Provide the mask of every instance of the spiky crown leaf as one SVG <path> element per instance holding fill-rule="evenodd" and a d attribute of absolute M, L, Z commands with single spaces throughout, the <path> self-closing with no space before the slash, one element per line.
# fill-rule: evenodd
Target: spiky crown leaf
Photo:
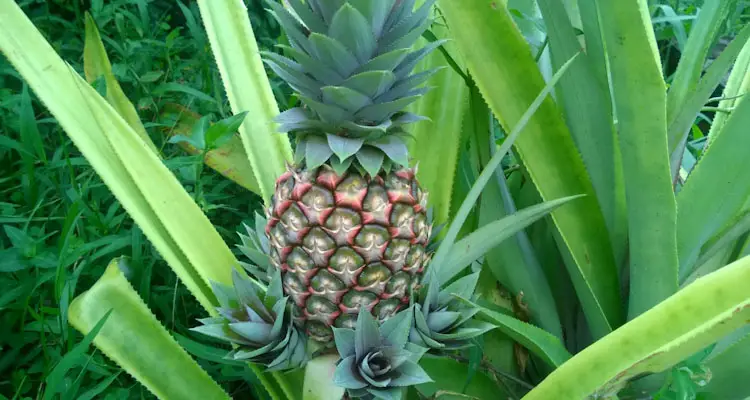
<path fill-rule="evenodd" d="M 247 234 L 238 233 L 241 243 L 236 247 L 249 259 L 250 263 L 240 261 L 240 263 L 247 272 L 254 278 L 259 280 L 265 284 L 269 283 L 273 277 L 275 269 L 269 256 L 270 252 L 269 240 L 265 233 L 267 221 L 262 215 L 256 212 L 254 228 L 244 225 Z"/>
<path fill-rule="evenodd" d="M 408 167 L 408 154 L 405 140 L 408 135 L 403 129 L 404 125 L 425 119 L 402 110 L 429 90 L 422 86 L 437 69 L 411 74 L 420 60 L 444 42 L 433 42 L 417 50 L 410 50 L 430 24 L 429 14 L 435 0 L 428 0 L 415 11 L 413 0 L 289 0 L 291 11 L 272 0 L 266 0 L 288 38 L 292 47 L 281 46 L 291 58 L 270 52 L 264 53 L 266 63 L 298 93 L 305 107 L 293 108 L 279 115 L 280 131 L 296 133 L 299 137 L 295 162 L 314 168 L 328 162 L 340 173 L 354 165 L 374 176 L 393 163 Z"/>
<path fill-rule="evenodd" d="M 263 294 L 259 285 L 237 270 L 233 270 L 233 288 L 212 282 L 213 289 L 221 305 L 217 309 L 220 316 L 198 320 L 204 325 L 190 329 L 238 346 L 225 357 L 232 360 L 253 362 L 265 366 L 269 371 L 294 369 L 302 366 L 308 359 L 305 336 L 293 325 L 291 312 L 287 306 L 288 298 L 283 297 L 280 274 L 276 273 Z"/>
<path fill-rule="evenodd" d="M 469 339 L 479 336 L 496 327 L 486 322 L 474 320 L 473 317 L 479 312 L 479 308 L 469 306 L 458 298 L 471 298 L 475 290 L 479 276 L 478 272 L 459 279 L 441 290 L 436 274 L 430 269 L 430 278 L 427 293 L 422 303 L 414 306 L 414 322 L 410 334 L 410 341 L 421 346 L 436 352 L 461 349 L 471 346 Z"/>
<path fill-rule="evenodd" d="M 408 340 L 409 332 L 413 317 L 411 308 L 401 312 L 387 320 L 381 326 L 364 307 L 359 313 L 355 329 L 334 328 L 335 343 L 341 359 L 334 373 L 334 383 L 346 389 L 350 397 L 365 399 L 400 399 L 404 387 L 433 381 L 417 363 L 427 349 L 415 345 Z"/>

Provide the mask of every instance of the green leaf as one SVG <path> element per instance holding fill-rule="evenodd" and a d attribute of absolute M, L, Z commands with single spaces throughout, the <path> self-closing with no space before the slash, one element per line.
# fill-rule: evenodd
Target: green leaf
<path fill-rule="evenodd" d="M 533 325 L 526 323 L 507 315 L 494 311 L 462 298 L 462 300 L 475 307 L 480 307 L 480 313 L 489 321 L 496 325 L 498 330 L 502 332 L 538 356 L 552 367 L 558 367 L 564 364 L 571 356 L 559 339 L 547 332 Z"/>
<path fill-rule="evenodd" d="M 599 3 L 603 34 L 611 71 L 615 108 L 618 120 L 618 134 L 623 165 L 628 208 L 630 288 L 628 315 L 631 319 L 649 309 L 677 291 L 678 285 L 677 275 L 678 265 L 676 246 L 676 203 L 672 187 L 667 139 L 666 87 L 662 77 L 660 64 L 649 53 L 642 50 L 649 45 L 650 20 L 642 18 L 637 0 L 623 0 L 615 2 L 604 1 Z"/>
<path fill-rule="evenodd" d="M 378 148 L 383 151 L 388 158 L 405 167 L 409 167 L 408 152 L 407 147 L 402 138 L 390 135 L 391 136 L 386 136 L 376 141 L 370 143 L 370 145 Z"/>
<path fill-rule="evenodd" d="M 176 178 L 127 123 L 104 99 L 58 56 L 18 6 L 11 0 L 0 0 L 0 12 L 9 18 L 0 27 L 0 48 L 47 107 L 115 196 L 179 277 L 204 308 L 214 313 L 215 299 L 209 285 L 210 281 L 231 283 L 231 267 L 237 264 L 237 260 L 208 219 L 185 191 Z"/>
<path fill-rule="evenodd" d="M 124 93 L 112 71 L 112 66 L 108 57 L 94 19 L 88 12 L 85 15 L 85 39 L 83 59 L 84 63 L 84 71 L 87 81 L 91 83 L 100 77 L 103 77 L 106 83 L 107 91 L 106 96 L 107 100 L 149 147 L 153 151 L 158 154 L 158 150 L 150 138 L 141 121 L 135 108 Z"/>
<path fill-rule="evenodd" d="M 341 160 L 346 160 L 359 151 L 364 143 L 364 139 L 360 138 L 349 138 L 331 134 L 327 134 L 327 139 L 328 145 L 335 155 Z"/>
<path fill-rule="evenodd" d="M 248 112 L 243 112 L 239 114 L 233 115 L 217 122 L 209 127 L 206 131 L 205 136 L 207 148 L 212 149 L 219 147 L 226 143 L 239 128 L 243 122 Z"/>
<path fill-rule="evenodd" d="M 344 389 L 334 383 L 334 372 L 336 368 L 336 364 L 340 359 L 338 355 L 332 354 L 314 358 L 306 364 L 305 370 L 303 396 L 302 400 L 320 400 L 339 399 L 343 397 L 344 393 Z"/>
<path fill-rule="evenodd" d="M 587 50 L 560 81 L 558 92 L 558 100 L 564 112 L 566 122 L 577 148 L 580 152 L 590 178 L 609 231 L 617 264 L 622 263 L 626 249 L 628 224 L 621 161 L 618 156 L 619 148 L 613 122 L 613 108 L 606 76 L 602 78 L 596 75 L 597 67 L 604 68 L 605 58 L 597 59 L 596 47 L 603 43 L 599 28 L 586 26 L 585 37 Z M 563 3 L 558 0 L 543 0 L 538 3 L 548 30 L 552 62 L 556 69 L 580 50 L 580 42 Z M 587 5 L 580 8 L 593 7 L 586 12 L 597 12 L 595 5 Z"/>
<path fill-rule="evenodd" d="M 321 89 L 323 96 L 323 102 L 326 104 L 332 104 L 337 106 L 352 113 L 355 113 L 368 105 L 372 104 L 372 100 L 367 96 L 352 89 L 346 87 L 328 86 Z"/>
<path fill-rule="evenodd" d="M 589 396 L 602 396 L 613 393 L 619 389 L 629 380 L 642 374 L 657 373 L 664 371 L 746 324 L 750 317 L 750 295 L 744 286 L 736 283 L 750 281 L 750 257 L 745 257 L 716 272 L 697 280 L 672 296 L 581 351 L 553 372 L 523 398 L 530 400 L 556 398 L 585 398 Z"/>
<path fill-rule="evenodd" d="M 345 86 L 351 88 L 372 98 L 378 97 L 391 87 L 395 81 L 395 75 L 390 71 L 367 71 L 355 75 L 342 82 L 340 86 Z"/>
<path fill-rule="evenodd" d="M 356 158 L 359 163 L 365 170 L 369 174 L 373 177 L 379 173 L 382 166 L 385 154 L 382 151 L 372 147 L 365 146 L 356 154 Z"/>
<path fill-rule="evenodd" d="M 446 264 L 441 265 L 440 273 L 449 277 L 453 277 L 465 267 L 502 242 L 564 204 L 584 196 L 580 195 L 558 199 L 529 207 L 494 222 L 486 224 L 452 246 L 446 256 Z"/>
<path fill-rule="evenodd" d="M 328 31 L 328 35 L 342 43 L 356 56 L 360 63 L 365 63 L 371 58 L 376 48 L 376 44 L 375 39 L 370 28 L 370 24 L 360 12 L 350 4 L 346 3 L 334 15 Z"/>
<path fill-rule="evenodd" d="M 737 57 L 736 61 L 733 66 L 722 95 L 723 99 L 719 103 L 719 108 L 724 109 L 733 109 L 744 95 L 750 91 L 750 40 L 745 39 L 745 43 Z M 709 131 L 707 146 L 711 144 L 731 113 L 716 113 Z M 728 51 L 726 48 L 722 54 Z"/>
<path fill-rule="evenodd" d="M 566 266 L 576 288 L 589 324 L 596 338 L 604 336 L 623 321 L 617 270 L 607 227 L 591 183 L 566 126 L 552 98 L 544 100 L 538 110 L 529 120 L 515 145 L 521 161 L 544 201 L 585 193 L 586 197 L 554 212 L 551 217 L 559 231 L 558 245 L 570 253 Z M 504 7 L 490 8 L 485 0 L 468 0 L 457 2 L 450 0 L 439 0 L 439 5 L 457 46 L 461 51 L 471 74 L 484 97 L 507 133 L 514 129 L 545 86 L 545 82 L 531 53 L 529 46 Z"/>
<path fill-rule="evenodd" d="M 750 186 L 744 177 L 750 165 L 746 150 L 750 144 L 750 136 L 746 134 L 750 121 L 750 97 L 744 97 L 738 104 L 713 142 L 705 151 L 677 197 L 678 204 L 677 239 L 680 264 L 680 279 L 687 277 L 691 272 L 704 244 L 715 235 L 740 213 L 750 197 Z"/>
<path fill-rule="evenodd" d="M 333 154 L 332 146 L 330 147 L 327 140 L 321 136 L 315 135 L 311 135 L 306 138 L 305 155 L 306 166 L 311 169 L 318 167 L 328 160 Z"/>
<path fill-rule="evenodd" d="M 204 161 L 206 165 L 243 187 L 259 195 L 260 190 L 239 134 L 230 135 L 228 140 L 215 149 L 209 149 L 205 156 Z M 173 125 L 168 132 L 173 135 L 191 136 L 193 129 L 201 116 L 177 104 L 168 104 L 163 107 L 162 118 L 172 121 Z M 189 154 L 196 155 L 201 154 L 201 149 L 189 143 L 181 142 L 180 147 Z"/>
<path fill-rule="evenodd" d="M 433 382 L 417 385 L 416 389 L 425 397 L 439 400 L 458 399 L 502 399 L 509 398 L 507 391 L 502 385 L 498 385 L 495 380 L 483 371 L 470 371 L 469 365 L 450 358 L 430 356 L 425 356 L 420 360 L 419 364 L 433 380 Z"/>
<path fill-rule="evenodd" d="M 750 394 L 750 381 L 746 380 L 747 374 L 747 360 L 750 359 L 750 334 L 745 334 L 721 351 L 711 355 L 706 365 L 711 372 L 712 377 L 705 388 L 699 390 L 706 400 L 715 400 L 735 398 L 747 398 Z"/>
<path fill-rule="evenodd" d="M 73 300 L 70 306 L 69 317 L 70 323 L 78 330 L 85 334 L 93 331 L 97 322 L 110 311 L 112 312 L 107 322 L 93 341 L 100 350 L 159 398 L 207 398 L 226 399 L 230 398 L 223 390 L 179 345 L 154 316 L 125 278 L 118 265 L 121 260 L 117 259 L 111 262 L 103 276 L 88 290 Z"/>
<path fill-rule="evenodd" d="M 698 18 L 692 25 L 686 47 L 680 56 L 678 65 L 671 83 L 668 96 L 668 105 L 667 109 L 668 121 L 673 121 L 675 117 L 687 103 L 687 101 L 698 85 L 709 51 L 721 29 L 731 10 L 735 8 L 736 0 L 716 0 L 705 3 L 698 14 Z M 680 138 L 684 132 L 670 132 L 669 143 L 670 151 L 675 149 Z M 652 30 L 650 24 L 648 28 Z"/>
<path fill-rule="evenodd" d="M 206 0 L 199 0 L 198 3 L 205 28 L 234 114 L 249 112 L 253 116 L 244 121 L 239 130 L 243 144 L 256 180 L 259 184 L 260 193 L 265 202 L 269 201 L 274 191 L 275 181 L 285 170 L 285 162 L 292 160 L 291 146 L 286 135 L 280 135 L 276 133 L 273 119 L 279 112 L 271 87 L 258 51 L 257 45 L 247 12 L 242 2 L 218 2 Z"/>
<path fill-rule="evenodd" d="M 328 36 L 315 33 L 309 35 L 309 41 L 312 47 L 313 55 L 323 64 L 337 71 L 343 77 L 350 76 L 356 70 L 359 65 L 358 61 L 355 57 L 342 43 L 335 39 Z"/>

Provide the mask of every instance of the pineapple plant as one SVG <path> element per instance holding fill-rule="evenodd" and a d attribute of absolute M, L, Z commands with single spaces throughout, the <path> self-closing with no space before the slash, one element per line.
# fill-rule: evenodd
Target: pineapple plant
<path fill-rule="evenodd" d="M 266 232 L 269 239 L 272 264 L 282 271 L 283 290 L 293 300 L 295 321 L 314 340 L 327 343 L 333 339 L 331 327 L 354 328 L 360 308 L 364 307 L 382 322 L 410 304 L 410 294 L 418 283 L 430 256 L 427 248 L 432 228 L 426 207 L 428 194 L 419 186 L 415 169 L 409 167 L 405 125 L 423 119 L 403 110 L 429 89 L 421 86 L 436 70 L 412 74 L 412 70 L 421 59 L 442 43 L 437 41 L 417 50 L 411 49 L 431 22 L 429 16 L 434 0 L 415 8 L 414 0 L 309 0 L 291 0 L 289 11 L 279 3 L 267 2 L 290 42 L 290 46 L 282 46 L 288 56 L 265 52 L 265 62 L 294 89 L 304 105 L 279 114 L 280 132 L 289 132 L 297 138 L 294 164 L 278 179 L 272 200 L 267 210 Z"/>

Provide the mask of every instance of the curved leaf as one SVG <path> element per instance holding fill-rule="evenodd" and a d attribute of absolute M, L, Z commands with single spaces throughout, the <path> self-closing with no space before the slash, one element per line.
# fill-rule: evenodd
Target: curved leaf
<path fill-rule="evenodd" d="M 630 379 L 641 374 L 662 372 L 742 326 L 750 322 L 750 296 L 744 284 L 739 286 L 736 282 L 750 282 L 750 257 L 746 257 L 714 273 L 699 279 L 648 311 L 642 314 L 583 350 L 553 372 L 524 398 L 530 400 L 556 398 L 580 399 L 592 395 L 604 396 L 616 393 Z"/>
<path fill-rule="evenodd" d="M 231 399 L 221 387 L 195 362 L 158 321 L 132 287 L 123 274 L 119 265 L 124 260 L 116 259 L 110 263 L 102 277 L 88 290 L 73 300 L 69 309 L 69 321 L 78 330 L 85 334 L 91 331 L 102 317 L 111 311 L 109 318 L 93 341 L 100 350 L 159 398 L 168 399 L 187 399 L 191 398 L 214 399 Z"/>

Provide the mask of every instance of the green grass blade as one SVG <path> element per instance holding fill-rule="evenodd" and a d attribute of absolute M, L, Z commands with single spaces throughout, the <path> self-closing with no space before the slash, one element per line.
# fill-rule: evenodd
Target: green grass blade
<path fill-rule="evenodd" d="M 141 121 L 135 108 L 124 93 L 112 71 L 112 66 L 108 57 L 95 22 L 92 16 L 87 12 L 85 15 L 85 42 L 83 59 L 84 61 L 84 71 L 86 78 L 89 83 L 96 81 L 99 77 L 103 77 L 106 84 L 106 99 L 127 122 L 133 130 L 135 130 L 152 151 L 158 154 L 158 150 L 150 138 L 146 130 Z"/>
<path fill-rule="evenodd" d="M 590 177 L 609 231 L 616 261 L 620 264 L 626 251 L 628 225 L 622 169 L 617 163 L 622 162 L 616 155 L 619 151 L 613 123 L 613 111 L 606 76 L 599 80 L 599 75 L 606 72 L 600 70 L 606 68 L 605 60 L 596 58 L 595 52 L 590 55 L 585 52 L 561 80 L 558 91 L 558 102 L 562 107 L 568 127 Z M 581 45 L 563 3 L 558 0 L 542 0 L 538 2 L 548 31 L 552 62 L 555 69 L 559 68 L 566 60 L 580 51 Z M 585 38 L 588 52 L 589 47 L 598 48 L 602 40 L 600 31 L 587 26 L 591 31 L 586 31 Z"/>
<path fill-rule="evenodd" d="M 446 255 L 445 265 L 441 265 L 440 273 L 446 276 L 453 277 L 465 267 L 508 238 L 540 219 L 544 217 L 557 208 L 573 200 L 581 198 L 583 196 L 572 196 L 550 201 L 523 209 L 494 222 L 488 223 L 454 244 Z"/>
<path fill-rule="evenodd" d="M 415 70 L 415 72 L 444 67 L 426 83 L 434 88 L 409 107 L 410 112 L 429 118 L 431 120 L 418 122 L 410 131 L 414 137 L 414 141 L 409 141 L 409 153 L 413 165 L 418 165 L 417 177 L 422 187 L 427 191 L 430 206 L 434 208 L 434 222 L 438 225 L 449 221 L 452 197 L 460 147 L 462 129 L 461 128 L 462 120 L 467 108 L 468 89 L 463 78 L 451 68 L 447 68 L 446 56 L 436 51 L 428 55 Z M 442 34 L 439 30 L 435 34 Z"/>
<path fill-rule="evenodd" d="M 750 257 L 746 257 L 714 273 L 699 279 L 648 311 L 642 314 L 580 352 L 552 373 L 523 399 L 529 400 L 557 398 L 564 399 L 581 399 L 596 394 L 604 397 L 617 391 L 625 382 L 641 374 L 662 372 L 746 324 L 750 317 L 750 295 L 745 286 L 736 283 L 750 281 Z"/>
<path fill-rule="evenodd" d="M 719 102 L 719 108 L 726 109 L 733 109 L 741 98 L 737 96 L 743 96 L 750 91 L 750 40 L 746 40 L 733 66 L 722 95 L 724 99 Z M 716 113 L 712 124 L 708 134 L 708 147 L 712 143 L 718 133 L 724 125 L 729 115 L 728 113 Z M 724 52 L 728 51 L 725 48 Z"/>
<path fill-rule="evenodd" d="M 687 277 L 691 272 L 704 244 L 715 235 L 740 213 L 750 197 L 750 184 L 745 177 L 750 166 L 750 160 L 747 156 L 747 150 L 750 146 L 750 135 L 747 135 L 747 128 L 750 124 L 750 97 L 744 97 L 738 104 L 713 142 L 706 150 L 677 197 L 679 214 L 677 222 L 678 230 L 677 240 L 680 265 L 680 279 Z"/>
<path fill-rule="evenodd" d="M 116 259 L 111 262 L 103 276 L 87 291 L 80 295 L 71 303 L 69 315 L 70 323 L 78 330 L 85 334 L 91 331 L 102 316 L 111 311 L 109 319 L 94 340 L 94 345 L 159 398 L 168 399 L 226 399 L 230 398 L 218 384 L 185 352 L 151 312 L 124 276 L 118 265 L 120 260 Z"/>
<path fill-rule="evenodd" d="M 510 316 L 494 311 L 471 302 L 465 299 L 461 300 L 480 308 L 480 314 L 488 321 L 496 325 L 499 330 L 521 345 L 525 347 L 538 356 L 552 367 L 558 367 L 564 364 L 571 356 L 557 337 L 535 326 L 526 323 Z"/>
<path fill-rule="evenodd" d="M 241 0 L 217 1 L 199 0 L 198 3 L 205 28 L 234 114 L 248 111 L 251 117 L 245 119 L 239 130 L 248 157 L 263 199 L 268 202 L 273 194 L 276 180 L 285 170 L 285 162 L 292 160 L 291 146 L 287 136 L 277 132 L 273 118 L 280 113 L 262 62 L 246 8 Z"/>
<path fill-rule="evenodd" d="M 260 190 L 245 150 L 240 136 L 236 133 L 228 141 L 217 148 L 208 151 L 205 156 L 205 164 L 214 170 L 243 187 L 259 195 Z M 169 130 L 169 135 L 182 135 L 190 138 L 194 126 L 201 116 L 180 105 L 169 104 L 164 107 L 162 117 L 169 120 L 174 124 Z M 187 153 L 193 155 L 202 154 L 200 150 L 185 142 L 180 142 L 179 146 Z"/>
<path fill-rule="evenodd" d="M 712 354 L 706 365 L 711 372 L 712 377 L 707 386 L 699 391 L 708 400 L 721 400 L 735 398 L 739 399 L 750 397 L 750 380 L 747 379 L 748 363 L 750 359 L 750 334 L 746 334 L 717 354 Z"/>
<path fill-rule="evenodd" d="M 666 86 L 662 78 L 660 66 L 645 50 L 649 45 L 650 20 L 642 19 L 637 0 L 622 0 L 617 2 L 605 1 L 599 2 L 603 33 L 610 64 L 625 182 L 628 211 L 630 286 L 629 319 L 635 317 L 676 292 L 678 287 L 677 272 L 678 266 L 676 246 L 676 201 L 673 193 L 667 146 L 666 99 Z"/>
<path fill-rule="evenodd" d="M 65 388 L 65 384 L 63 381 L 67 372 L 73 368 L 82 365 L 82 361 L 90 344 L 93 342 L 111 315 L 111 310 L 102 314 L 97 321 L 93 321 L 90 329 L 85 333 L 85 337 L 70 352 L 66 353 L 52 370 L 46 377 L 46 388 L 43 399 L 46 400 L 54 398 L 54 395 L 62 392 Z"/>
<path fill-rule="evenodd" d="M 708 53 L 730 12 L 737 0 L 715 0 L 706 2 L 701 8 L 697 19 L 692 26 L 685 49 L 682 53 L 669 90 L 667 111 L 668 121 L 672 122 L 685 105 L 688 99 L 695 90 L 699 82 Z M 670 150 L 674 150 L 683 132 L 670 132 L 669 142 Z"/>
<path fill-rule="evenodd" d="M 51 112 L 108 187 L 190 291 L 209 312 L 214 312 L 215 298 L 208 281 L 231 284 L 231 269 L 237 264 L 237 260 L 208 219 L 185 191 L 177 179 L 109 103 L 103 98 L 60 58 L 13 0 L 0 0 L 0 14 L 5 22 L 0 25 L 0 48 Z"/>
<path fill-rule="evenodd" d="M 559 244 L 570 249 L 572 263 L 566 265 L 583 304 L 588 321 L 597 337 L 604 336 L 623 321 L 617 271 L 607 228 L 585 168 L 556 105 L 552 99 L 547 99 L 529 121 L 515 145 L 522 162 L 545 201 L 573 195 L 586 194 L 584 198 L 552 213 L 552 218 L 560 232 L 562 240 Z M 489 106 L 507 132 L 513 129 L 545 85 L 528 45 L 514 23 L 508 11 L 498 2 L 492 3 L 482 0 L 468 0 L 462 1 L 440 0 L 439 4 L 453 37 L 467 64 L 468 68 Z"/>

